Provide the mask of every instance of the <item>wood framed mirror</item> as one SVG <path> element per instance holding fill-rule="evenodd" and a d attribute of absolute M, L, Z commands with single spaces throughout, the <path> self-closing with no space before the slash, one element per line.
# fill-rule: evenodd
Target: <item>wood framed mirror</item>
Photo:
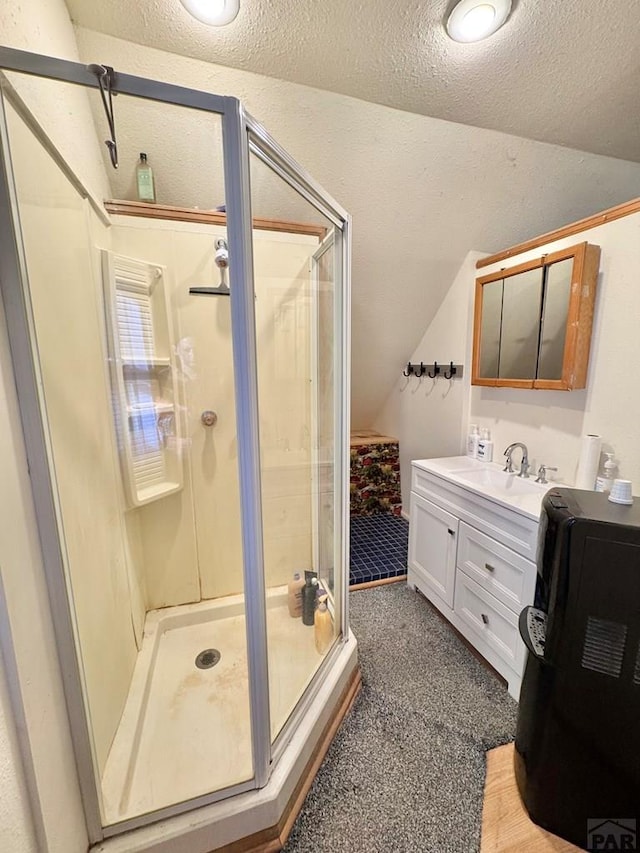
<path fill-rule="evenodd" d="M 474 327 L 472 385 L 557 390 L 571 390 L 585 388 L 586 384 L 596 287 L 599 267 L 600 247 L 585 242 L 509 268 L 504 268 L 476 279 Z"/>

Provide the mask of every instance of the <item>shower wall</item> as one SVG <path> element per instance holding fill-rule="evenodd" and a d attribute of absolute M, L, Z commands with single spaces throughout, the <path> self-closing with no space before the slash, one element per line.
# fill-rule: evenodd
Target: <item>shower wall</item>
<path fill-rule="evenodd" d="M 222 226 L 117 216 L 113 218 L 112 245 L 116 253 L 165 266 L 174 329 L 184 441 L 184 488 L 179 492 L 129 512 L 139 517 L 148 608 L 164 607 L 243 591 L 238 485 L 234 387 L 229 297 L 189 295 L 189 287 L 218 284 L 221 273 L 214 263 L 214 238 L 227 236 Z M 294 571 L 311 567 L 311 545 L 310 414 L 311 410 L 310 259 L 319 242 L 316 236 L 256 230 L 254 236 L 257 329 L 260 379 L 260 418 L 263 478 L 266 581 L 269 587 L 286 583 Z M 219 417 L 214 427 L 204 427 L 199 418 L 205 409 L 214 410 Z"/>
<path fill-rule="evenodd" d="M 136 633 L 140 634 L 144 616 L 144 590 L 137 568 L 138 536 L 135 523 L 125 526 L 104 354 L 104 326 L 98 253 L 91 246 L 110 247 L 110 232 L 25 125 L 9 103 L 6 107 L 22 230 L 42 374 L 42 384 L 49 423 L 49 440 L 56 471 L 58 503 L 65 520 L 66 563 L 73 589 L 76 620 L 98 764 L 102 770 L 126 698 L 137 652 Z"/>

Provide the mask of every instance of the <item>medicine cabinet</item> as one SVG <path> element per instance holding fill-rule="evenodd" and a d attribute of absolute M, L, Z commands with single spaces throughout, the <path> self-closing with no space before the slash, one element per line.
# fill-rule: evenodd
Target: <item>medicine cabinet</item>
<path fill-rule="evenodd" d="M 570 390 L 584 388 L 586 384 L 596 286 L 599 266 L 600 248 L 585 242 L 512 267 L 496 271 L 476 279 L 472 385 L 557 390 Z"/>

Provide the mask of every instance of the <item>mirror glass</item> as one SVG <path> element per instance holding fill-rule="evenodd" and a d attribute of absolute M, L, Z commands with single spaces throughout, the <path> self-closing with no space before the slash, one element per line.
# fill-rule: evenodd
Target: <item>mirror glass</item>
<path fill-rule="evenodd" d="M 502 314 L 503 280 L 498 280 L 484 285 L 482 289 L 482 312 L 480 362 L 480 375 L 489 378 L 498 378 L 500 347 L 500 338 Z"/>
<path fill-rule="evenodd" d="M 506 379 L 530 379 L 536 376 L 541 301 L 542 297 L 542 268 L 538 268 L 504 278 L 502 309 L 502 333 L 500 347 L 499 370 L 498 377 Z"/>
<path fill-rule="evenodd" d="M 537 378 L 547 380 L 561 380 L 562 374 L 565 342 L 573 263 L 573 257 L 546 266 L 546 275 L 541 338 Z"/>

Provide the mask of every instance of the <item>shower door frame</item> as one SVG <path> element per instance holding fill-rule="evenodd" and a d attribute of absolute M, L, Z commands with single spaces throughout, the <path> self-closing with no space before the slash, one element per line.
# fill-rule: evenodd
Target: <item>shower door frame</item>
<path fill-rule="evenodd" d="M 252 780 L 104 827 L 100 804 L 100 781 L 97 777 L 81 667 L 75 636 L 74 617 L 67 590 L 64 547 L 44 402 L 41 395 L 41 375 L 31 341 L 35 340 L 28 290 L 28 274 L 21 235 L 18 202 L 14 183 L 3 97 L 0 92 L 0 290 L 5 308 L 9 340 L 45 575 L 88 835 L 92 843 L 267 785 L 272 767 L 288 743 L 336 656 L 336 646 L 326 657 L 273 745 L 270 733 L 265 583 L 263 550 L 252 227 L 249 156 L 251 150 L 334 223 L 340 235 L 342 282 L 336 304 L 340 373 L 336 374 L 336 512 L 341 514 L 343 536 L 339 544 L 343 577 L 341 642 L 348 638 L 347 587 L 348 533 L 348 499 L 346 454 L 349 426 L 349 319 L 350 217 L 243 108 L 240 100 L 116 72 L 115 92 L 220 115 L 222 120 L 227 227 L 230 254 L 235 262 L 230 266 L 231 308 L 239 474 L 253 775 Z M 0 69 L 97 89 L 97 78 L 84 64 L 0 46 Z M 37 790 L 26 727 L 21 727 L 20 741 L 37 830 L 44 833 L 37 806 Z M 13 668 L 18 668 L 9 633 L 0 631 L 0 648 Z M 100 207 L 67 167 L 66 175 L 73 178 L 77 190 L 103 215 Z M 10 691 L 16 719 L 26 718 L 18 690 Z M 65 163 L 51 143 L 47 148 L 60 167 Z"/>

